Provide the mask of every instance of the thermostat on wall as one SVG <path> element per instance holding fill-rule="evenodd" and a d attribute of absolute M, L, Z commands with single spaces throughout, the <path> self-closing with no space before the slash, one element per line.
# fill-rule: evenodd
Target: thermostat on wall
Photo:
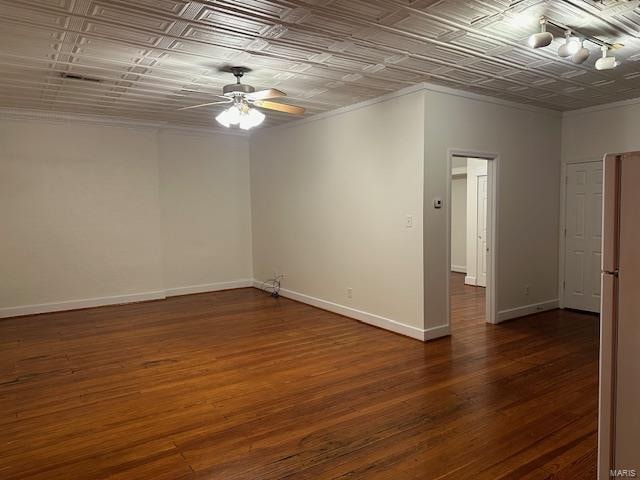
<path fill-rule="evenodd" d="M 434 201 L 434 208 L 438 209 L 442 208 L 443 204 L 443 203 L 442 199 L 438 198 L 435 198 Z"/>

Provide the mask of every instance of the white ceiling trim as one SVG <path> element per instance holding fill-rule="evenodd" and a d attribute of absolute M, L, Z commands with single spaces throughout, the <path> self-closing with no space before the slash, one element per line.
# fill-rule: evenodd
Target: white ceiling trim
<path fill-rule="evenodd" d="M 143 129 L 160 130 L 170 132 L 198 133 L 211 134 L 219 134 L 248 137 L 248 133 L 240 130 L 233 130 L 220 127 L 214 127 L 210 128 L 177 124 L 173 124 L 169 122 L 156 122 L 104 115 L 92 115 L 50 111 L 27 109 L 0 107 L 0 120 L 35 121 L 61 123 L 68 123 L 103 126 L 108 127 L 124 127 L 138 129 Z"/>
<path fill-rule="evenodd" d="M 241 136 L 247 136 L 284 128 L 295 127 L 341 115 L 400 97 L 423 91 L 441 93 L 468 99 L 536 113 L 540 113 L 557 118 L 570 114 L 607 108 L 607 105 L 569 112 L 561 112 L 540 107 L 510 101 L 424 82 L 387 94 L 347 106 L 313 115 L 302 119 L 270 127 L 260 128 L 249 133 L 240 131 L 236 129 L 212 128 L 207 128 L 162 122 L 155 122 L 103 115 L 76 114 L 72 113 L 0 107 L 0 119 L 33 120 L 63 122 L 70 122 L 108 126 L 122 126 L 126 127 L 160 129 L 167 131 L 212 134 L 210 133 Z M 640 102 L 640 98 L 623 102 L 616 102 L 616 104 L 630 104 Z"/>
<path fill-rule="evenodd" d="M 631 99 L 608 103 L 608 104 L 594 106 L 585 108 L 562 112 L 563 117 L 566 117 L 582 115 L 594 112 L 602 111 L 619 108 L 627 106 L 635 105 L 640 103 L 640 97 Z"/>
<path fill-rule="evenodd" d="M 193 135 L 210 137 L 212 135 L 221 135 L 239 137 L 249 138 L 250 136 L 249 132 L 238 129 L 228 129 L 221 127 L 210 128 L 175 124 L 168 123 L 160 128 L 160 132 L 164 133 L 184 135 Z"/>
<path fill-rule="evenodd" d="M 114 117 L 106 115 L 92 115 L 50 111 L 27 109 L 0 107 L 0 119 L 5 120 L 23 120 L 40 121 L 62 123 L 77 123 L 107 126 L 115 126 L 139 128 L 156 129 L 164 125 L 164 122 L 156 122 L 144 121 L 120 117 Z"/>
<path fill-rule="evenodd" d="M 341 115 L 400 97 L 412 94 L 420 91 L 441 93 L 477 101 L 504 106 L 510 108 L 544 114 L 553 117 L 558 118 L 562 118 L 562 112 L 532 105 L 524 104 L 519 103 L 456 89 L 424 82 L 384 95 L 340 108 L 317 114 L 301 119 L 282 124 L 264 128 L 253 131 L 252 134 L 255 135 L 269 131 L 300 126 L 309 123 L 322 120 L 336 116 Z"/>

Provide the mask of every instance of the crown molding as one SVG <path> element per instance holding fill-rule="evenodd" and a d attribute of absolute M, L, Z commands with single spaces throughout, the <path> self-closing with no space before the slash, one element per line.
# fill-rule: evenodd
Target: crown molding
<path fill-rule="evenodd" d="M 214 127 L 210 128 L 177 124 L 166 122 L 156 122 L 148 120 L 142 120 L 104 115 L 91 115 L 68 112 L 62 112 L 38 110 L 0 107 L 0 120 L 21 120 L 92 125 L 144 129 L 169 133 L 198 134 L 210 135 L 215 134 L 248 137 L 248 133 L 236 130 L 230 130 Z"/>
<path fill-rule="evenodd" d="M 160 132 L 169 134 L 196 135 L 200 136 L 221 135 L 227 136 L 249 138 L 249 132 L 237 129 L 226 129 L 214 127 L 213 128 L 199 127 L 193 127 L 186 125 L 182 125 L 167 123 L 159 128 Z"/>
<path fill-rule="evenodd" d="M 580 109 L 563 112 L 563 117 L 569 117 L 583 115 L 585 114 L 614 109 L 640 104 L 640 97 L 630 99 L 593 106 Z"/>
<path fill-rule="evenodd" d="M 64 123 L 79 123 L 106 126 L 120 126 L 150 129 L 157 129 L 163 126 L 163 122 L 158 122 L 130 119 L 122 117 L 116 117 L 104 115 L 91 115 L 68 112 L 63 112 L 39 110 L 30 109 L 8 108 L 3 108 L 0 108 L 0 119 L 22 120 L 50 121 Z"/>
<path fill-rule="evenodd" d="M 457 89 L 440 85 L 425 82 L 421 84 L 424 90 L 433 92 L 446 94 L 487 103 L 530 112 L 546 114 L 552 117 L 558 118 L 562 117 L 562 112 L 560 111 L 528 104 L 512 101 L 466 91 L 461 89 Z"/>
<path fill-rule="evenodd" d="M 419 92 L 434 92 L 531 112 L 540 113 L 559 118 L 569 113 L 590 111 L 594 109 L 605 109 L 607 105 L 568 112 L 561 112 L 540 107 L 510 101 L 425 82 L 414 85 L 380 96 L 360 102 L 324 112 L 301 119 L 270 127 L 245 132 L 214 127 L 210 128 L 134 119 L 101 115 L 78 114 L 70 112 L 61 112 L 0 107 L 0 119 L 16 119 L 81 123 L 108 126 L 122 126 L 132 128 L 154 129 L 169 133 L 184 133 L 217 134 L 246 137 L 262 134 L 266 132 L 298 126 L 344 114 L 397 98 Z M 640 98 L 632 101 L 616 102 L 618 104 L 628 104 L 640 102 Z"/>
<path fill-rule="evenodd" d="M 323 112 L 301 119 L 253 131 L 251 135 L 259 135 L 267 132 L 299 126 L 306 124 L 341 115 L 358 110 L 396 98 L 422 91 L 424 90 L 423 84 L 417 84 L 408 87 L 360 102 L 335 109 Z"/>
<path fill-rule="evenodd" d="M 479 94 L 434 84 L 423 82 L 380 96 L 350 105 L 310 116 L 302 119 L 274 126 L 253 131 L 250 135 L 259 135 L 265 132 L 294 127 L 344 114 L 364 108 L 393 99 L 418 92 L 432 92 L 450 95 L 491 104 L 499 105 L 504 107 L 537 113 L 541 113 L 556 118 L 562 118 L 562 112 L 532 105 L 525 104 Z"/>

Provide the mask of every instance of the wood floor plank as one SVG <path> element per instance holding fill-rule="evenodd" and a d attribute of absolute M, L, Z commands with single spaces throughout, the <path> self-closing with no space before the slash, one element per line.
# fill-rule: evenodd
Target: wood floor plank
<path fill-rule="evenodd" d="M 0 320 L 0 476 L 3 480 L 34 479 L 176 479 L 180 480 L 213 479 L 498 479 L 594 478 L 596 461 L 598 318 L 573 312 L 551 311 L 495 326 L 484 323 L 484 289 L 463 285 L 463 275 L 452 275 L 452 336 L 425 344 L 283 298 L 275 300 L 254 288 L 173 298 L 161 301 Z"/>

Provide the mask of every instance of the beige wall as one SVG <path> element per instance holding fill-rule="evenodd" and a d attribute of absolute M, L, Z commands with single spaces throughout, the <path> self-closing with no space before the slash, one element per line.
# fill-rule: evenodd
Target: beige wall
<path fill-rule="evenodd" d="M 248 184 L 248 147 L 246 139 L 238 137 L 205 137 L 175 133 L 159 133 L 157 129 L 54 121 L 12 119 L 0 119 L 0 217 L 3 221 L 0 242 L 0 316 L 14 315 L 164 297 L 166 289 L 182 289 L 172 293 L 180 293 L 195 286 L 244 279 L 246 285 L 251 277 L 250 220 Z M 163 242 L 166 255 L 163 269 Z"/>
<path fill-rule="evenodd" d="M 157 293 L 163 290 L 161 263 L 159 210 L 156 132 L 150 129 L 132 129 L 116 127 L 29 121 L 1 120 L 0 125 L 0 217 L 2 221 L 0 240 L 1 269 L 0 282 L 0 308 L 15 307 L 125 295 Z"/>
<path fill-rule="evenodd" d="M 445 198 L 447 181 L 447 156 L 449 148 L 498 154 L 498 232 L 497 297 L 498 321 L 557 306 L 561 115 L 556 113 L 428 89 L 318 120 L 259 132 L 252 139 L 251 168 L 255 275 L 260 280 L 285 272 L 284 289 L 290 289 L 299 299 L 367 321 L 374 315 L 423 331 L 426 338 L 447 333 L 446 302 L 446 209 L 433 209 L 433 198 Z M 411 203 L 418 192 L 423 192 L 423 229 L 408 232 L 398 228 L 405 214 L 421 210 Z M 424 288 L 424 316 L 421 311 L 421 295 L 415 292 L 415 287 Z M 422 185 L 412 176 L 423 169 Z M 422 244 L 424 261 L 413 249 Z M 423 135 L 413 130 L 416 125 L 424 125 Z M 414 280 L 416 272 L 423 272 L 424 280 Z M 422 270 L 414 265 L 417 260 L 425 262 Z M 392 324 L 381 322 L 382 327 L 394 329 Z M 422 140 L 425 150 L 414 148 Z M 353 288 L 353 298 L 348 298 L 348 289 Z"/>
<path fill-rule="evenodd" d="M 251 175 L 255 279 L 265 280 L 277 272 L 286 274 L 282 287 L 307 301 L 323 301 L 321 306 L 418 337 L 423 329 L 422 298 L 422 172 L 424 125 L 423 93 L 419 92 L 309 122 L 256 132 L 251 141 Z M 413 228 L 406 228 L 406 215 L 413 216 Z M 352 288 L 352 299 L 347 293 Z"/>
<path fill-rule="evenodd" d="M 164 131 L 160 134 L 159 145 L 163 252 L 165 288 L 180 293 L 185 286 L 192 288 L 199 285 L 205 290 L 219 283 L 234 281 L 245 281 L 252 278 L 250 197 L 249 188 L 249 147 L 246 139 L 228 135 Z"/>
<path fill-rule="evenodd" d="M 640 101 L 625 103 L 613 104 L 565 113 L 562 123 L 562 158 L 564 163 L 571 163 L 602 160 L 605 154 L 640 150 L 640 135 L 638 131 L 638 125 L 640 121 Z"/>
<path fill-rule="evenodd" d="M 517 317 L 533 305 L 547 306 L 557 300 L 560 151 L 560 115 L 432 89 L 415 89 L 362 106 L 356 106 L 286 126 L 256 131 L 248 147 L 246 138 L 72 123 L 2 120 L 0 212 L 10 233 L 1 237 L 3 271 L 0 315 L 10 307 L 89 299 L 130 298 L 205 290 L 220 284 L 240 286 L 284 272 L 284 290 L 289 296 L 421 339 L 447 334 L 446 303 L 446 209 L 433 209 L 433 198 L 445 198 L 447 185 L 447 151 L 452 148 L 498 154 L 498 309 Z"/>
<path fill-rule="evenodd" d="M 637 131 L 640 123 L 640 100 L 636 100 L 606 105 L 568 112 L 563 115 L 562 128 L 562 161 L 566 171 L 566 164 L 589 162 L 601 162 L 607 153 L 617 153 L 633 151 L 640 151 L 640 136 Z M 560 262 L 562 267 L 559 272 L 559 285 L 563 285 L 565 278 L 566 245 L 564 235 L 559 235 Z M 562 216 L 561 233 L 565 225 L 566 192 L 563 183 L 562 200 Z M 564 291 L 560 289 L 559 295 L 564 297 Z M 586 208 L 594 208 L 589 202 Z"/>
<path fill-rule="evenodd" d="M 436 91 L 428 91 L 426 95 L 424 244 L 425 248 L 425 328 L 447 325 L 445 273 L 448 268 L 446 257 L 446 209 L 433 209 L 433 198 L 445 198 L 448 172 L 447 149 L 461 149 L 498 154 L 498 218 L 497 307 L 503 316 L 529 313 L 527 306 L 551 307 L 558 299 L 558 250 L 557 246 L 560 204 L 560 115 L 552 112 L 538 111 Z M 530 285 L 530 295 L 524 293 L 524 285 Z"/>

